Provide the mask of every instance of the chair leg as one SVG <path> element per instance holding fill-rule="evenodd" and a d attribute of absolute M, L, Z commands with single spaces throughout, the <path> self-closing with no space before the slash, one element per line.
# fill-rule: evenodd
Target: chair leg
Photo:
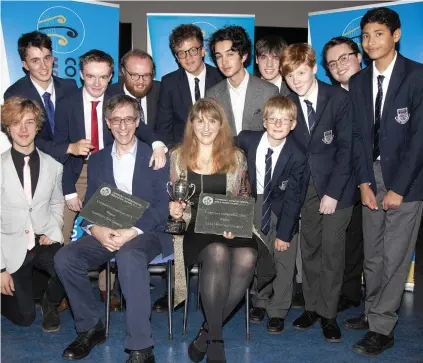
<path fill-rule="evenodd" d="M 106 311 L 106 329 L 105 334 L 107 339 L 109 335 L 110 315 L 110 311 L 111 291 L 111 281 L 110 276 L 111 272 L 110 265 L 110 261 L 108 261 L 106 265 L 106 301 L 105 305 Z"/>
<path fill-rule="evenodd" d="M 200 287 L 200 280 L 201 270 L 202 266 L 200 262 L 198 265 L 197 286 L 197 303 L 196 307 L 197 311 L 201 310 L 201 304 Z"/>
<path fill-rule="evenodd" d="M 173 279 L 172 272 L 172 261 L 168 261 L 167 264 L 167 283 L 168 303 L 168 327 L 169 333 L 168 331 L 169 336 L 169 340 L 172 340 L 173 338 L 172 316 L 173 310 L 173 298 L 172 283 Z"/>
<path fill-rule="evenodd" d="M 245 298 L 245 311 L 246 329 L 246 337 L 247 341 L 251 339 L 250 329 L 249 312 L 250 308 L 249 303 L 249 288 L 247 288 Z"/>
<path fill-rule="evenodd" d="M 183 327 L 182 334 L 183 336 L 186 335 L 187 328 L 188 310 L 189 301 L 190 289 L 190 269 L 191 268 L 187 267 L 185 272 L 186 274 L 186 282 L 187 292 L 187 296 L 184 303 L 184 308 Z"/>

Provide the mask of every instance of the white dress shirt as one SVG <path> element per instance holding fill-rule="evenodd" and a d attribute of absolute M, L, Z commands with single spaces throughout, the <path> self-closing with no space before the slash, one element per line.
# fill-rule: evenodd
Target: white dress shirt
<path fill-rule="evenodd" d="M 281 89 L 282 83 L 282 76 L 279 76 L 278 80 L 274 83 L 273 84 L 278 87 L 279 92 L 279 94 Z"/>
<path fill-rule="evenodd" d="M 206 67 L 204 63 L 203 65 L 203 69 L 201 72 L 198 76 L 194 76 L 194 75 L 186 71 L 185 71 L 187 76 L 189 85 L 192 102 L 194 105 L 195 101 L 195 78 L 198 78 L 199 80 L 200 97 L 204 99 L 205 93 L 205 89 L 206 71 Z"/>
<path fill-rule="evenodd" d="M 262 136 L 257 148 L 256 157 L 256 176 L 257 190 L 257 194 L 264 194 L 265 165 L 266 155 L 270 147 L 273 151 L 272 158 L 272 164 L 271 177 L 273 177 L 273 173 L 278 159 L 281 152 L 286 142 L 285 138 L 280 145 L 276 147 L 271 147 L 268 141 L 267 131 Z"/>
<path fill-rule="evenodd" d="M 248 71 L 244 68 L 245 75 L 243 80 L 238 87 L 233 87 L 228 78 L 227 80 L 229 91 L 236 129 L 236 133 L 239 134 L 242 130 L 243 113 L 245 104 L 246 93 L 249 80 L 249 75 Z"/>
<path fill-rule="evenodd" d="M 308 96 L 307 98 L 300 96 L 299 96 L 301 108 L 306 122 L 306 125 L 310 133 L 308 118 L 308 113 L 307 106 L 304 100 L 306 100 L 310 101 L 315 112 L 317 112 L 317 108 L 318 88 L 318 84 L 316 79 L 315 83 L 314 88 Z"/>
<path fill-rule="evenodd" d="M 53 78 L 51 78 L 49 86 L 48 85 L 47 89 L 44 89 L 40 86 L 30 77 L 30 79 L 37 91 L 40 96 L 45 108 L 45 105 L 43 95 L 46 92 L 50 93 L 50 97 L 55 109 L 56 103 L 55 104 L 56 101 L 55 90 L 54 85 Z"/>
<path fill-rule="evenodd" d="M 375 121 L 375 108 L 376 100 L 378 89 L 378 76 L 383 74 L 384 78 L 382 84 L 382 88 L 383 94 L 381 108 L 381 116 L 382 114 L 385 100 L 393 70 L 397 57 L 397 52 L 395 52 L 394 58 L 390 64 L 383 73 L 378 72 L 374 61 L 372 65 L 373 69 L 372 91 L 373 95 L 373 101 L 374 119 Z M 380 156 L 378 156 L 376 160 L 380 160 Z"/>
<path fill-rule="evenodd" d="M 147 123 L 147 111 L 148 113 L 147 106 L 147 95 L 141 98 L 141 104 L 143 111 L 144 115 L 144 119 L 146 125 Z M 125 95 L 127 95 L 135 99 L 137 98 L 131 94 L 127 89 L 125 83 L 124 85 L 124 91 Z"/>

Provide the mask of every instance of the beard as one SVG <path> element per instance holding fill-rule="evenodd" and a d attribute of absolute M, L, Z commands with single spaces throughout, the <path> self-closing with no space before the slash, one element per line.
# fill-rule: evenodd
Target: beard
<path fill-rule="evenodd" d="M 125 85 L 127 89 L 131 94 L 137 98 L 141 98 L 147 95 L 151 90 L 153 86 L 153 79 L 150 84 L 145 88 L 143 90 L 139 90 L 135 88 L 132 84 L 125 84 Z"/>

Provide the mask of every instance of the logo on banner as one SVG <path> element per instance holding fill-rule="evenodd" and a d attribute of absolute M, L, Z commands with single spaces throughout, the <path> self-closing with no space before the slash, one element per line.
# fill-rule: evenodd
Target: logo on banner
<path fill-rule="evenodd" d="M 403 124 L 407 123 L 410 117 L 410 114 L 408 113 L 408 109 L 407 107 L 405 108 L 397 109 L 397 115 L 395 118 L 395 119 L 399 124 Z"/>
<path fill-rule="evenodd" d="M 60 54 L 67 54 L 76 51 L 83 43 L 85 36 L 85 27 L 80 17 L 72 10 L 68 8 L 59 6 L 49 8 L 42 13 L 38 19 L 37 28 L 38 31 L 45 33 L 51 38 L 52 42 L 53 52 Z"/>
<path fill-rule="evenodd" d="M 362 51 L 361 42 L 361 32 L 360 23 L 362 16 L 355 18 L 348 23 L 344 29 L 342 33 L 342 36 L 349 38 L 356 42 L 360 49 L 360 51 Z"/>
<path fill-rule="evenodd" d="M 204 40 L 204 44 L 208 44 L 209 39 L 212 34 L 219 29 L 214 25 L 208 22 L 200 21 L 192 23 L 197 26 L 201 29 L 203 36 Z M 208 52 L 208 47 L 205 47 L 206 51 L 206 55 Z"/>

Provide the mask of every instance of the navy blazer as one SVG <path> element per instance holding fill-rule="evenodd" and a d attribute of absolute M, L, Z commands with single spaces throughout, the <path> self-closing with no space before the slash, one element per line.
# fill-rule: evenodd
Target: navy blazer
<path fill-rule="evenodd" d="M 304 197 L 307 190 L 310 176 L 312 177 L 319 199 L 326 195 L 338 200 L 337 209 L 353 206 L 356 187 L 354 178 L 352 157 L 353 153 L 352 133 L 353 115 L 352 104 L 348 92 L 341 88 L 318 81 L 318 91 L 316 115 L 316 122 L 310 135 L 303 113 L 298 95 L 292 92 L 289 97 L 293 99 L 297 107 L 297 125 L 291 135 L 301 147 L 308 159 L 305 172 Z"/>
<path fill-rule="evenodd" d="M 53 132 L 48 121 L 44 104 L 37 90 L 33 84 L 28 73 L 25 77 L 21 78 L 7 89 L 4 95 L 4 101 L 13 96 L 20 96 L 30 100 L 37 101 L 44 111 L 45 121 L 41 129 L 38 133 L 35 140 L 37 147 L 44 152 L 52 156 L 54 156 Z M 65 79 L 53 76 L 53 80 L 56 100 L 55 101 L 55 106 L 57 109 L 58 102 L 66 96 L 74 92 L 78 89 L 76 82 L 72 79 Z"/>
<path fill-rule="evenodd" d="M 70 143 L 74 143 L 82 139 L 90 138 L 90 135 L 85 135 L 85 126 L 83 102 L 83 89 L 82 87 L 67 98 L 61 100 L 57 106 L 55 117 L 55 140 L 54 153 L 57 160 L 64 164 L 63 185 L 63 191 L 64 195 L 75 193 L 76 189 L 75 185 L 80 175 L 85 157 L 66 154 L 67 149 Z M 154 141 L 158 141 L 158 138 L 152 130 L 146 125 L 140 122 L 137 132 L 137 137 L 151 146 Z M 113 136 L 107 125 L 103 116 L 103 136 L 104 146 L 112 144 L 114 140 Z M 110 97 L 106 92 L 104 95 L 104 104 Z"/>
<path fill-rule="evenodd" d="M 158 113 L 156 123 L 156 131 L 161 137 L 166 144 L 170 146 L 182 142 L 185 126 L 189 112 L 192 106 L 192 99 L 186 72 L 181 66 L 179 69 L 162 77 L 160 88 L 159 105 Z M 205 91 L 220 82 L 223 78 L 217 69 L 205 63 L 206 69 Z"/>
<path fill-rule="evenodd" d="M 423 64 L 417 63 L 402 56 L 398 53 L 389 84 L 382 112 L 379 138 L 380 160 L 385 187 L 404 197 L 404 202 L 418 201 L 423 199 Z M 355 119 L 354 138 L 355 143 L 354 156 L 357 162 L 356 171 L 358 184 L 365 183 L 370 183 L 372 190 L 377 194 L 373 165 L 374 115 L 372 77 L 373 79 L 373 66 L 370 65 L 350 79 L 350 93 L 354 106 Z"/>
<path fill-rule="evenodd" d="M 159 81 L 153 81 L 153 86 L 149 92 L 146 96 L 147 108 L 147 124 L 150 128 L 155 129 L 159 101 L 160 83 Z M 110 96 L 117 95 L 121 95 L 125 94 L 124 89 L 124 82 L 120 82 L 108 86 L 106 93 Z"/>
<path fill-rule="evenodd" d="M 147 145 L 138 140 L 136 159 L 132 184 L 132 195 L 140 198 L 150 203 L 150 204 L 140 219 L 134 225 L 145 233 L 153 233 L 159 238 L 161 246 L 161 251 L 164 257 L 173 253 L 172 236 L 164 232 L 165 226 L 169 213 L 169 197 L 167 193 L 166 184 L 169 180 L 169 162 L 162 169 L 154 170 L 148 166 L 151 155 L 151 148 Z M 106 183 L 116 187 L 113 171 L 112 144 L 90 156 L 88 164 L 87 191 L 84 203 L 85 205 L 102 183 Z"/>
<path fill-rule="evenodd" d="M 291 241 L 298 228 L 298 221 L 303 200 L 302 195 L 304 180 L 304 172 L 307 158 L 300 147 L 291 136 L 288 136 L 279 156 L 272 175 L 270 200 L 272 210 L 278 218 L 276 237 L 286 242 Z M 254 197 L 257 198 L 256 167 L 256 160 L 257 148 L 264 132 L 258 131 L 241 131 L 237 138 L 238 146 L 247 154 L 248 174 Z"/>

